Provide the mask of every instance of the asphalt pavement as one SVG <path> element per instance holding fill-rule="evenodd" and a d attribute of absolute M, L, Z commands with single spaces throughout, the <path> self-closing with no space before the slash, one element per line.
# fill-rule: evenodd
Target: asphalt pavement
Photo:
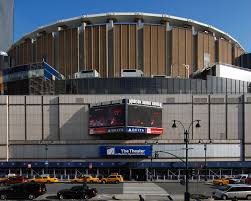
<path fill-rule="evenodd" d="M 152 201 L 157 200 L 161 201 L 162 200 L 183 200 L 185 188 L 186 187 L 178 183 L 157 183 L 143 182 L 139 183 L 135 182 L 124 182 L 126 183 L 114 184 L 89 184 L 90 187 L 94 187 L 98 190 L 98 195 L 90 200 L 104 200 L 102 201 L 113 200 L 139 200 L 139 195 L 142 195 L 145 200 L 150 200 Z M 80 184 L 58 183 L 53 184 L 47 184 L 47 193 L 37 198 L 36 200 L 52 200 L 56 199 L 56 195 L 57 191 L 70 188 L 76 185 L 82 185 Z M 189 191 L 193 194 L 202 194 L 207 196 L 211 196 L 213 191 L 215 190 L 213 186 L 208 184 L 200 183 L 189 183 Z"/>

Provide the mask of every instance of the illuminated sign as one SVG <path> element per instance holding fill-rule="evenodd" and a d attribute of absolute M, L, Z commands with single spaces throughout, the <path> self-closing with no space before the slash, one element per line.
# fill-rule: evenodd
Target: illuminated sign
<path fill-rule="evenodd" d="M 162 110 L 161 103 L 154 102 L 142 100 L 128 99 L 121 99 L 123 100 L 109 101 L 93 104 L 90 106 L 89 115 L 89 134 L 106 134 L 115 133 L 150 134 L 154 134 L 159 135 L 163 134 L 162 121 Z"/>
<path fill-rule="evenodd" d="M 100 146 L 100 155 L 103 156 L 151 156 L 152 154 L 152 147 L 149 145 L 145 145 L 147 146 Z"/>

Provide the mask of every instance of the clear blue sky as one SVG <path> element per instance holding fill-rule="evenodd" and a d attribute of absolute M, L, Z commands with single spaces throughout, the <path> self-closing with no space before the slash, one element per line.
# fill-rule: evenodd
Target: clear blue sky
<path fill-rule="evenodd" d="M 109 12 L 140 12 L 163 13 L 171 15 L 189 18 L 205 23 L 210 24 L 228 33 L 240 42 L 243 47 L 249 52 L 251 52 L 251 0 L 15 0 L 14 36 L 15 42 L 26 33 L 30 32 L 40 26 L 55 22 L 56 21 L 62 19 L 79 16 L 83 14 L 91 14 Z"/>

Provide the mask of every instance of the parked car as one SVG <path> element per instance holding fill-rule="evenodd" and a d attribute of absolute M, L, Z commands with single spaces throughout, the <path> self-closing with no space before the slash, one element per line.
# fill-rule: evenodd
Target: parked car
<path fill-rule="evenodd" d="M 245 183 L 245 181 L 248 177 L 248 174 L 240 174 L 238 175 L 229 181 L 232 183 L 235 184 Z"/>
<path fill-rule="evenodd" d="M 251 177 L 249 177 L 245 179 L 245 184 L 251 184 Z"/>
<path fill-rule="evenodd" d="M 1 200 L 12 199 L 27 199 L 32 200 L 43 194 L 45 194 L 47 190 L 45 184 L 34 183 L 28 182 L 29 183 L 24 183 L 16 184 L 9 186 L 4 187 L 0 189 L 0 198 Z"/>
<path fill-rule="evenodd" d="M 3 179 L 0 180 L 0 184 L 1 186 L 15 184 L 19 183 L 23 183 L 28 182 L 28 179 L 26 177 L 20 176 L 13 176 L 15 177 L 11 177 Z"/>
<path fill-rule="evenodd" d="M 90 188 L 86 185 L 81 185 L 79 186 L 74 186 L 69 189 L 64 189 L 57 192 L 57 198 L 61 200 L 66 199 L 88 199 L 96 196 L 97 195 L 97 191 L 96 188 Z"/>
<path fill-rule="evenodd" d="M 99 178 L 88 175 L 86 176 L 84 176 L 76 178 L 71 181 L 73 183 L 85 183 L 83 182 L 90 183 L 99 183 L 100 182 Z"/>
<path fill-rule="evenodd" d="M 217 179 L 213 180 L 213 184 L 216 185 L 220 185 L 221 186 L 230 184 L 230 180 L 234 178 L 230 177 L 227 177 L 225 178 Z"/>
<path fill-rule="evenodd" d="M 231 184 L 227 185 L 218 189 L 214 192 L 213 193 L 213 197 L 217 199 L 221 199 L 225 200 L 230 199 L 249 199 L 247 200 L 251 199 L 251 187 L 250 185 L 242 184 Z"/>
<path fill-rule="evenodd" d="M 54 177 L 50 177 L 49 175 L 41 175 L 41 176 L 34 178 L 30 180 L 31 182 L 44 183 L 55 183 L 59 181 L 58 179 Z"/>
<path fill-rule="evenodd" d="M 115 175 L 111 175 L 106 178 L 102 178 L 101 181 L 101 183 L 120 183 L 124 181 L 123 177 L 121 176 L 123 175 L 113 174 Z"/>

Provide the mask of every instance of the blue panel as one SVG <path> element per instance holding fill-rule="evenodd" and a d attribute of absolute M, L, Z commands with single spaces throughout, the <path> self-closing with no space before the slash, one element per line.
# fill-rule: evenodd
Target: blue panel
<path fill-rule="evenodd" d="M 62 79 L 62 75 L 52 67 L 48 64 L 44 62 L 43 63 L 44 71 L 46 72 L 43 72 L 47 75 L 46 77 L 47 79 L 51 79 L 52 75 L 53 77 L 54 75 L 57 80 L 61 80 Z"/>
<path fill-rule="evenodd" d="M 100 155 L 103 156 L 131 156 L 129 157 L 136 156 L 151 156 L 152 154 L 152 147 L 149 145 L 145 146 L 100 146 Z"/>
<path fill-rule="evenodd" d="M 151 167 L 156 168 L 185 168 L 185 163 L 181 162 L 154 162 L 154 159 L 152 163 L 148 162 L 91 162 L 93 161 L 87 162 L 48 162 L 48 167 L 50 168 L 88 168 L 90 164 L 91 164 L 93 168 L 110 168 L 114 167 L 119 168 L 134 168 L 143 169 Z M 210 168 L 251 168 L 251 161 L 247 162 L 230 161 L 218 162 L 213 162 L 211 161 L 207 163 L 207 167 Z M 44 161 L 34 162 L 25 161 L 23 162 L 0 162 L 0 168 L 27 168 L 29 163 L 30 165 L 31 163 L 31 168 L 42 168 L 47 167 L 47 166 Z M 188 164 L 189 168 L 200 168 L 204 167 L 204 161 L 199 161 L 201 162 L 189 162 Z M 145 148 L 149 151 L 145 152 L 151 156 L 151 146 L 147 146 L 150 148 Z M 146 146 L 119 146 L 122 147 L 135 147 L 140 147 L 141 150 L 142 148 L 143 147 L 148 147 Z"/>

